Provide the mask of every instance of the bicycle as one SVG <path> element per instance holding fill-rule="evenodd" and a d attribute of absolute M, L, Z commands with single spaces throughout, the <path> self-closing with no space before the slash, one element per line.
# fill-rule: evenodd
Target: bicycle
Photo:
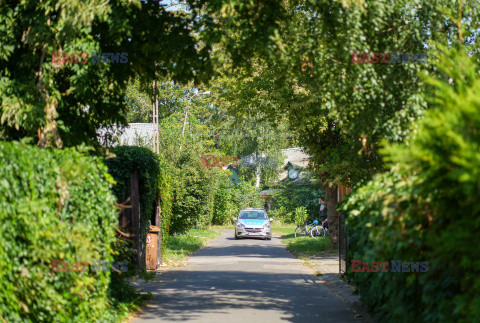
<path fill-rule="evenodd" d="M 295 238 L 302 236 L 306 236 L 309 235 L 310 229 L 309 227 L 315 224 L 311 223 L 313 224 L 308 224 L 308 222 L 306 219 L 304 222 L 304 225 L 298 225 L 295 230 L 294 234 Z"/>
<path fill-rule="evenodd" d="M 312 238 L 319 237 L 325 237 L 328 232 L 328 220 L 325 220 L 324 225 L 319 225 L 318 222 L 312 227 L 308 233 Z"/>

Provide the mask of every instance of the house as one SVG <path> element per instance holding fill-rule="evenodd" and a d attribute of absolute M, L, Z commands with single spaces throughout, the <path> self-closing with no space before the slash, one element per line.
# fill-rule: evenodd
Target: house
<path fill-rule="evenodd" d="M 302 177 L 302 172 L 308 165 L 312 156 L 307 154 L 303 152 L 303 148 L 290 148 L 288 149 L 281 149 L 282 153 L 285 157 L 283 161 L 283 171 L 279 175 L 278 182 L 282 181 L 288 178 L 294 181 L 300 181 Z"/>

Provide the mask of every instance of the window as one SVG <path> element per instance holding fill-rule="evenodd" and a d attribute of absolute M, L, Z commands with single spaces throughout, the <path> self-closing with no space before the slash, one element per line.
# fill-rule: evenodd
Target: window
<path fill-rule="evenodd" d="M 239 219 L 250 219 L 263 220 L 267 219 L 267 215 L 266 212 L 260 211 L 242 211 L 239 216 Z"/>

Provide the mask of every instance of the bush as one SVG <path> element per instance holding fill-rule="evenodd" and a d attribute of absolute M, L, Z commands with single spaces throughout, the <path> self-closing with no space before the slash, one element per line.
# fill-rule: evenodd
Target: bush
<path fill-rule="evenodd" d="M 389 172 L 375 176 L 371 181 L 355 189 L 343 205 L 350 228 L 350 258 L 367 262 L 399 260 L 409 262 L 428 262 L 428 271 L 399 273 L 385 272 L 348 273 L 350 277 L 358 287 L 364 303 L 382 320 L 390 321 L 467 322 L 480 322 L 480 263 L 478 259 L 478 248 L 475 243 L 480 227 L 480 173 L 480 101 L 478 95 L 480 91 L 480 80 L 477 76 L 478 66 L 465 54 L 456 54 L 440 58 L 439 69 L 454 80 L 453 85 L 428 79 L 435 89 L 433 108 L 416 127 L 416 135 L 405 143 L 389 146 L 384 151 L 392 165 Z"/>
<path fill-rule="evenodd" d="M 231 188 L 227 177 L 227 181 L 222 183 L 219 188 L 215 196 L 214 207 L 214 216 L 211 224 L 221 225 L 225 225 L 231 222 L 231 220 L 234 216 L 235 205 L 234 205 L 232 200 L 233 194 L 233 189 Z"/>
<path fill-rule="evenodd" d="M 285 212 L 286 214 L 286 209 L 282 206 L 283 207 L 273 209 L 268 212 L 269 216 L 270 217 L 281 222 L 282 223 L 287 223 L 291 222 L 287 220 L 286 217 Z"/>
<path fill-rule="evenodd" d="M 52 272 L 52 260 L 71 262 L 112 261 L 111 252 L 111 245 L 114 240 L 114 226 L 117 221 L 117 213 L 113 205 L 115 200 L 111 190 L 112 180 L 105 167 L 98 158 L 88 156 L 83 152 L 74 149 L 56 150 L 46 150 L 16 142 L 1 142 L 0 147 L 0 242 L 0 316 L 6 322 L 64 322 L 74 320 L 80 322 L 89 322 L 102 319 L 108 311 L 107 291 L 110 273 L 76 272 Z"/>
<path fill-rule="evenodd" d="M 162 252 L 164 251 L 168 243 L 168 238 L 170 230 L 173 215 L 172 211 L 173 205 L 173 193 L 172 172 L 171 167 L 169 167 L 167 162 L 160 157 L 160 169 L 158 186 L 159 188 L 160 210 L 162 233 Z"/>
<path fill-rule="evenodd" d="M 227 218 L 231 212 L 231 203 L 228 202 L 232 193 L 228 188 L 230 171 L 226 171 L 220 168 L 214 167 L 202 167 L 200 156 L 199 157 L 194 149 L 190 151 L 184 151 L 176 165 L 175 171 L 174 196 L 173 206 L 172 233 L 182 233 L 194 227 L 198 223 L 199 228 L 205 229 L 215 221 L 222 222 Z"/>
<path fill-rule="evenodd" d="M 308 216 L 307 211 L 305 207 L 301 206 L 302 207 L 297 207 L 295 210 L 293 220 L 294 218 L 294 222 L 296 225 L 300 225 L 304 224 L 305 220 L 307 220 Z"/>
<path fill-rule="evenodd" d="M 246 207 L 263 208 L 264 204 L 263 200 L 260 198 L 259 193 L 256 189 L 254 184 L 250 183 L 246 181 L 242 181 L 234 186 L 232 190 L 233 213 L 236 217 L 241 209 Z"/>
<path fill-rule="evenodd" d="M 206 167 L 201 167 L 200 158 L 193 153 L 188 151 L 183 153 L 175 169 L 175 181 L 173 187 L 174 198 L 173 203 L 172 233 L 182 233 L 194 227 L 197 222 L 201 228 L 209 225 L 213 216 L 213 201 L 215 185 L 215 176 L 208 176 Z M 214 172 L 219 170 L 211 168 L 208 171 Z"/>
<path fill-rule="evenodd" d="M 297 207 L 304 206 L 306 209 L 308 215 L 307 219 L 310 221 L 318 217 L 319 211 L 319 205 L 318 203 L 319 197 L 324 197 L 324 193 L 318 180 L 313 179 L 311 174 L 304 178 L 306 184 L 300 185 L 292 183 L 288 180 L 284 181 L 275 191 L 274 197 L 274 203 L 279 219 L 286 223 L 293 223 L 295 210 Z"/>

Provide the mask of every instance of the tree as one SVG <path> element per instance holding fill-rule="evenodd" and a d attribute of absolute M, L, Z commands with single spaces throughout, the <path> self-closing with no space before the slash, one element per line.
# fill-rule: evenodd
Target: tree
<path fill-rule="evenodd" d="M 275 119 L 287 117 L 292 130 L 297 133 L 300 143 L 314 157 L 313 168 L 321 179 L 326 193 L 328 213 L 334 244 L 336 239 L 336 184 L 340 182 L 353 185 L 382 170 L 384 163 L 378 152 L 382 140 L 402 141 L 409 136 L 412 122 L 421 117 L 428 106 L 420 94 L 429 89 L 417 75 L 421 71 L 438 74 L 438 70 L 429 64 L 405 63 L 356 63 L 352 59 L 352 51 L 359 51 L 374 60 L 373 52 L 382 53 L 407 52 L 416 54 L 429 51 L 429 55 L 437 50 L 434 41 L 439 40 L 453 44 L 461 43 L 476 53 L 476 31 L 478 27 L 478 9 L 473 2 L 458 3 L 443 1 L 433 3 L 424 0 L 408 1 L 325 1 L 316 2 L 302 1 L 285 2 L 286 19 L 280 24 L 277 56 L 266 59 L 258 56 L 252 57 L 252 64 L 258 63 L 253 79 L 247 69 L 236 71 L 240 83 L 249 82 L 242 89 L 255 97 L 245 95 L 243 102 L 230 112 L 238 116 L 257 109 Z"/>
<path fill-rule="evenodd" d="M 53 146 L 59 147 L 76 145 L 82 143 L 96 145 L 97 129 L 125 123 L 125 92 L 128 82 L 138 75 L 146 84 L 152 84 L 153 79 L 168 75 L 172 80 L 184 82 L 191 80 L 198 83 L 208 81 L 220 59 L 212 56 L 212 47 L 219 42 L 230 43 L 222 34 L 221 24 L 239 23 L 243 29 L 240 35 L 252 43 L 232 47 L 231 55 L 241 64 L 248 47 L 255 43 L 255 48 L 264 48 L 276 25 L 267 18 L 278 13 L 274 3 L 263 3 L 254 13 L 251 5 L 243 6 L 241 1 L 190 1 L 188 11 L 178 10 L 168 11 L 157 1 L 109 1 L 95 0 L 86 2 L 78 0 L 66 1 L 26 1 L 1 1 L 0 6 L 0 20 L 3 26 L 0 41 L 0 91 L 1 137 L 8 140 L 26 137 L 34 138 L 42 147 Z M 83 55 L 99 51 L 103 53 L 127 53 L 128 63 L 92 63 Z M 80 64 L 78 55 L 85 62 Z M 252 19 L 256 21 L 255 25 L 249 23 Z M 65 58 L 55 54 L 66 54 Z"/>

